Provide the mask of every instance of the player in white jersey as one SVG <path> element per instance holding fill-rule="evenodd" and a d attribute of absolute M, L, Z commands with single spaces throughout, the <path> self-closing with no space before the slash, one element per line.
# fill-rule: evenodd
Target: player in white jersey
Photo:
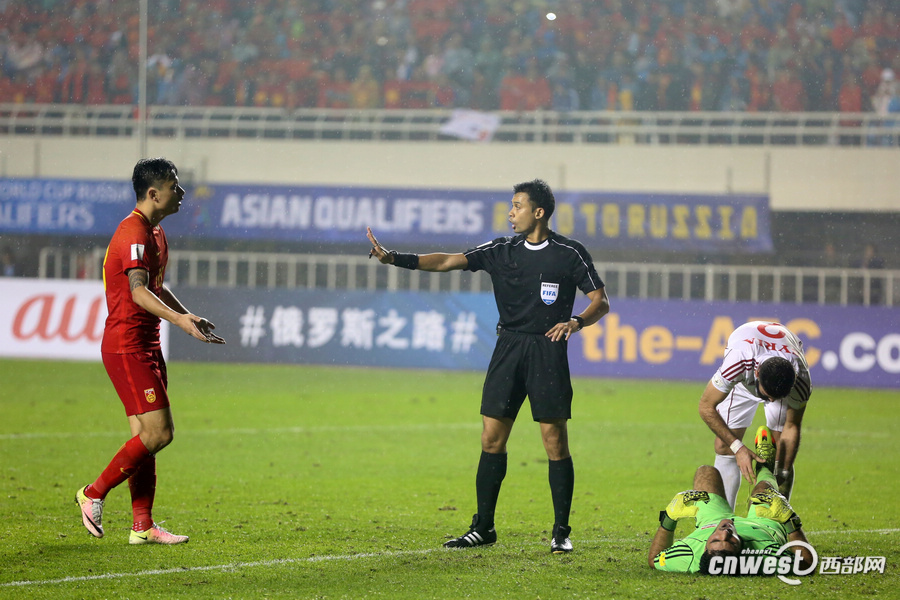
<path fill-rule="evenodd" d="M 745 432 L 751 424 L 759 403 L 765 403 L 766 424 L 772 433 L 777 450 L 776 475 L 781 493 L 789 499 L 794 479 L 794 464 L 800 441 L 801 422 L 811 391 L 811 380 L 801 341 L 781 323 L 753 321 L 739 326 L 729 337 L 723 361 L 701 396 L 699 407 L 700 416 L 715 435 L 716 466 L 724 481 L 727 501 L 734 508 L 742 473 L 749 483 L 755 483 L 754 461 L 764 462 L 741 442 Z"/>

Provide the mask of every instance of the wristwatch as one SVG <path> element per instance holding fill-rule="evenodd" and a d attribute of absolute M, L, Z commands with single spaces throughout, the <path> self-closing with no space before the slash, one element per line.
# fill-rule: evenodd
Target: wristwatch
<path fill-rule="evenodd" d="M 584 326 L 584 319 L 578 315 L 574 315 L 570 317 L 570 320 L 574 320 L 578 323 L 579 329 L 579 330 L 583 328 Z"/>

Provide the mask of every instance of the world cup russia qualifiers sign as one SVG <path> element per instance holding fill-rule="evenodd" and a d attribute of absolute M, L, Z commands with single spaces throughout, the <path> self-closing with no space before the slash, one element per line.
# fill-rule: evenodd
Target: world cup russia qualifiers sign
<path fill-rule="evenodd" d="M 367 225 L 373 228 L 384 243 L 394 245 L 456 248 L 461 250 L 511 232 L 507 219 L 512 191 L 487 191 L 348 187 L 301 187 L 227 184 L 190 187 L 180 218 L 165 222 L 169 237 L 186 236 L 230 240 L 241 239 L 346 244 L 359 243 Z M 559 191 L 551 225 L 555 231 L 582 241 L 589 248 L 735 253 L 770 252 L 772 248 L 768 197 L 749 195 L 698 195 Z M 0 179 L 0 232 L 17 233 L 109 235 L 135 201 L 129 182 L 97 181 Z"/>

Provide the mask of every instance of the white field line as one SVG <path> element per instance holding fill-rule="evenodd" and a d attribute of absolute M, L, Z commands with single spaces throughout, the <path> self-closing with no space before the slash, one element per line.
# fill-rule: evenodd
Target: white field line
<path fill-rule="evenodd" d="M 247 568 L 262 567 L 343 560 L 353 560 L 377 557 L 384 557 L 418 555 L 434 552 L 439 549 L 424 549 L 422 550 L 375 553 L 365 553 L 346 555 L 336 555 L 289 559 L 275 559 L 264 561 L 240 562 L 218 565 L 149 570 L 127 573 L 110 573 L 99 575 L 71 577 L 66 577 L 57 579 L 18 581 L 0 584 L 0 587 L 22 587 L 27 586 L 89 581 L 158 575 L 164 575 L 194 572 L 217 571 L 234 571 Z"/>
<path fill-rule="evenodd" d="M 442 548 L 389 552 L 381 552 L 318 556 L 303 558 L 291 558 L 249 562 L 237 562 L 228 564 L 148 570 L 123 573 L 111 573 L 87 576 L 73 576 L 55 579 L 39 580 L 26 580 L 0 583 L 0 587 L 21 587 L 70 583 L 163 575 L 170 575 L 194 572 L 227 571 L 234 571 L 251 568 L 345 560 L 358 560 L 372 558 L 382 558 L 423 555 L 439 552 L 457 552 L 457 550 L 446 550 Z M 809 532 L 811 536 L 822 535 L 836 535 L 874 533 L 885 534 L 900 533 L 900 528 L 887 529 L 855 530 L 840 530 Z M 606 539 L 589 541 L 588 544 L 633 544 L 635 539 Z"/>

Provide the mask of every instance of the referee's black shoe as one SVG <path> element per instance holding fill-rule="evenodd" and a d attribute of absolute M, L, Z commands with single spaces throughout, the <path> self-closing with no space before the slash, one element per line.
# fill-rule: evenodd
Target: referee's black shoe
<path fill-rule="evenodd" d="M 466 548 L 478 546 L 489 546 L 494 544 L 497 540 L 497 534 L 495 528 L 484 529 L 479 527 L 479 515 L 475 514 L 472 519 L 472 523 L 468 532 L 462 536 L 445 542 L 443 546 L 447 548 Z"/>
<path fill-rule="evenodd" d="M 555 524 L 553 530 L 553 534 L 550 547 L 550 551 L 554 554 L 563 554 L 572 552 L 573 546 L 569 538 L 571 527 L 563 525 Z"/>

